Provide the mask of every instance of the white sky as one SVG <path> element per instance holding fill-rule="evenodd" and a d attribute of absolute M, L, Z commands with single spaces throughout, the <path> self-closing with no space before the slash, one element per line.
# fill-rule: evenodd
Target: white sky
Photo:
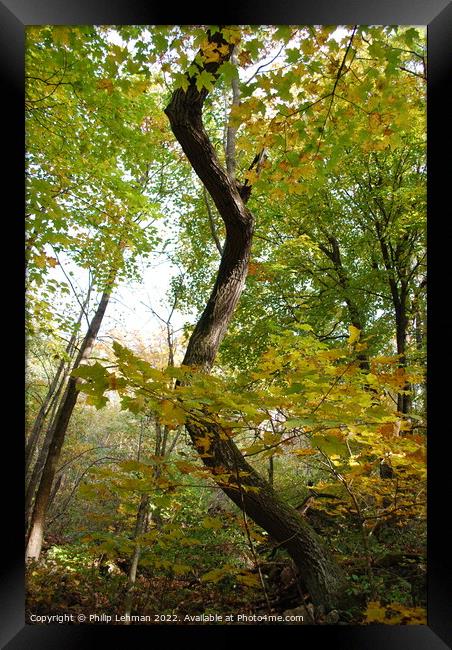
<path fill-rule="evenodd" d="M 176 270 L 170 264 L 165 256 L 155 253 L 139 264 L 142 275 L 141 281 L 126 281 L 120 282 L 111 297 L 98 337 L 102 339 L 114 330 L 119 334 L 125 335 L 130 341 L 135 340 L 137 336 L 145 342 L 150 342 L 161 331 L 162 323 L 152 312 L 149 306 L 162 318 L 167 320 L 172 305 L 166 294 L 170 286 L 171 278 L 176 274 Z M 59 255 L 59 259 L 67 275 L 71 270 L 73 274 L 69 278 L 82 303 L 88 288 L 88 271 L 78 267 L 63 255 Z M 170 322 L 175 330 L 182 328 L 185 323 L 194 319 L 182 314 L 175 309 Z M 60 266 L 49 270 L 49 277 L 68 283 Z M 71 294 L 67 298 L 67 308 L 75 313 L 79 311 L 77 301 L 71 288 Z M 90 303 L 90 316 L 92 317 L 99 294 L 93 294 Z"/>
<path fill-rule="evenodd" d="M 167 319 L 172 306 L 166 294 L 170 286 L 170 280 L 176 274 L 174 268 L 166 261 L 155 259 L 144 270 L 141 282 L 127 283 L 121 283 L 114 294 L 109 307 L 108 317 L 102 329 L 106 332 L 113 324 L 126 332 L 137 332 L 146 339 L 159 330 L 162 323 L 150 310 L 149 305 L 163 320 Z M 171 322 L 175 330 L 181 328 L 189 318 L 183 315 L 176 309 L 171 317 Z"/>

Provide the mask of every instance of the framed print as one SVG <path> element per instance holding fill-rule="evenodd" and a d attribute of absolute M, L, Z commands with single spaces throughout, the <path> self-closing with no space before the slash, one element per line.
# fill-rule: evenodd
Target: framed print
<path fill-rule="evenodd" d="M 23 412 L 24 436 L 7 432 L 7 459 L 16 469 L 6 483 L 4 529 L 11 546 L 4 554 L 2 645 L 7 648 L 89 647 L 106 635 L 119 646 L 134 637 L 178 640 L 187 634 L 214 642 L 221 629 L 247 643 L 269 625 L 346 648 L 446 648 L 452 641 L 445 500 L 448 457 L 444 450 L 448 395 L 445 279 L 448 167 L 443 156 L 450 131 L 445 91 L 449 74 L 452 10 L 448 3 L 335 3 L 226 7 L 222 17 L 187 7 L 179 14 L 137 3 L 10 2 L 0 5 L 8 150 L 7 194 L 13 208 L 5 241 L 17 260 L 8 285 L 16 321 L 7 334 L 16 393 L 25 394 L 13 414 Z M 25 386 L 17 353 L 25 337 Z"/>

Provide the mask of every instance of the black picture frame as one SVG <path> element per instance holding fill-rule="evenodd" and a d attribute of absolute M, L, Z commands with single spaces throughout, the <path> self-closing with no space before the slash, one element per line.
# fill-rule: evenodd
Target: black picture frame
<path fill-rule="evenodd" d="M 10 146 L 4 148 L 5 169 L 2 207 L 6 247 L 13 257 L 4 270 L 4 300 L 9 314 L 8 347 L 15 355 L 8 365 L 9 391 L 20 396 L 14 409 L 8 401 L 3 407 L 14 412 L 14 427 L 5 428 L 8 449 L 2 463 L 14 468 L 3 492 L 3 528 L 2 577 L 0 585 L 0 643 L 9 650 L 89 648 L 104 642 L 116 649 L 133 642 L 186 642 L 188 635 L 208 644 L 222 637 L 228 644 L 230 635 L 244 644 L 260 642 L 269 631 L 269 626 L 163 626 L 25 625 L 24 617 L 23 472 L 22 414 L 24 410 L 22 364 L 18 363 L 18 350 L 23 349 L 24 314 L 23 303 L 24 233 L 22 216 L 24 205 L 24 30 L 27 25 L 40 24 L 384 24 L 428 25 L 428 251 L 428 414 L 432 432 L 428 444 L 428 624 L 424 626 L 308 626 L 277 628 L 278 637 L 295 634 L 297 642 L 330 644 L 336 650 L 372 649 L 442 650 L 452 645 L 452 588 L 450 578 L 450 544 L 447 533 L 448 513 L 447 487 L 449 456 L 444 450 L 448 435 L 448 383 L 443 376 L 450 352 L 446 342 L 449 320 L 447 305 L 449 242 L 445 234 L 450 199 L 451 105 L 446 99 L 446 90 L 450 84 L 452 55 L 452 4 L 446 0 L 335 0 L 317 0 L 304 4 L 298 0 L 268 0 L 260 6 L 250 0 L 230 1 L 225 7 L 196 5 L 174 10 L 161 3 L 141 3 L 137 0 L 3 0 L 0 4 L 0 35 L 3 107 L 6 111 L 2 131 L 11 138 Z"/>

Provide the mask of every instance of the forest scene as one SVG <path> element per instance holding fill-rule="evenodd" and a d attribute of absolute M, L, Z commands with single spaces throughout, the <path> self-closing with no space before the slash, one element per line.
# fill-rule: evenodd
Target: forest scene
<path fill-rule="evenodd" d="M 305 25 L 44 25 L 26 27 L 26 378 L 25 495 L 26 622 L 111 625 L 426 625 L 426 30 L 423 26 Z"/>

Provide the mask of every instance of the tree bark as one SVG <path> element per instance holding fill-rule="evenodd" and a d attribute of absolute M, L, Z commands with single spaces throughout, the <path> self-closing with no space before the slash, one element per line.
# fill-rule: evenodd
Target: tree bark
<path fill-rule="evenodd" d="M 59 364 L 57 369 L 34 421 L 32 429 L 26 443 L 25 454 L 25 473 L 27 476 L 37 447 L 44 422 L 52 406 L 53 399 L 58 392 L 58 388 L 60 384 L 60 380 L 66 364 L 66 360 L 62 359 Z"/>
<path fill-rule="evenodd" d="M 31 512 L 33 501 L 45 464 L 53 436 L 53 427 L 59 400 L 69 373 L 71 367 L 67 367 L 52 401 L 52 407 L 46 434 L 37 458 L 30 476 L 27 477 L 25 495 L 25 514 L 26 530 L 28 533 L 30 522 Z"/>
<path fill-rule="evenodd" d="M 25 506 L 26 520 L 26 530 L 28 530 L 30 511 L 33 500 L 42 472 L 46 460 L 52 437 L 52 432 L 55 414 L 59 399 L 66 381 L 76 349 L 77 329 L 80 324 L 88 302 L 88 298 L 83 306 L 73 332 L 65 350 L 71 360 L 62 360 L 53 379 L 48 392 L 49 400 L 45 399 L 46 408 L 39 411 L 34 424 L 32 433 L 27 444 L 26 449 L 25 469 L 26 477 Z M 50 417 L 48 421 L 47 432 L 30 476 L 28 474 L 35 449 L 37 445 L 42 428 L 50 411 Z"/>
<path fill-rule="evenodd" d="M 60 378 L 65 369 L 67 362 L 63 357 L 60 362 L 53 378 L 51 382 L 43 402 L 34 421 L 31 433 L 26 443 L 25 454 L 25 474 L 27 475 L 35 452 L 44 423 L 55 402 L 58 397 L 61 386 L 65 379 Z M 76 331 L 81 322 L 87 302 L 85 302 L 76 323 L 72 334 L 65 349 L 65 353 L 72 359 L 74 354 L 76 339 Z"/>
<path fill-rule="evenodd" d="M 236 159 L 236 140 L 237 128 L 228 124 L 226 131 L 226 145 L 225 149 L 226 165 L 227 172 L 231 180 L 235 181 Z M 240 94 L 239 81 L 237 77 L 234 77 L 231 82 L 232 96 L 232 106 L 239 106 L 240 102 Z M 235 46 L 231 53 L 231 62 L 235 65 L 237 65 L 237 46 Z"/>
<path fill-rule="evenodd" d="M 78 396 L 77 385 L 80 380 L 71 376 L 68 381 L 65 392 L 58 408 L 51 431 L 51 441 L 45 464 L 43 469 L 39 486 L 37 491 L 32 514 L 26 552 L 26 559 L 39 559 L 42 546 L 46 515 L 52 486 L 70 418 L 74 409 Z M 73 369 L 77 368 L 85 360 L 89 357 L 96 339 L 110 298 L 110 287 L 103 294 L 87 332 L 81 344 Z M 109 287 L 113 284 L 114 280 L 110 280 Z"/>
<path fill-rule="evenodd" d="M 394 310 L 396 329 L 396 339 L 397 353 L 399 355 L 399 367 L 403 369 L 406 367 L 406 347 L 408 323 L 407 306 L 407 299 L 408 299 L 406 283 L 402 281 L 399 286 L 396 278 L 394 265 L 391 260 L 390 250 L 381 230 L 381 226 L 376 223 L 376 228 L 385 268 L 388 275 L 388 279 Z M 405 414 L 409 413 L 411 409 L 411 387 L 409 383 L 405 383 L 404 390 L 407 393 L 398 393 L 397 400 L 397 409 L 400 413 Z"/>
<path fill-rule="evenodd" d="M 189 85 L 186 91 L 181 88 L 175 91 L 165 111 L 170 121 L 172 130 L 195 171 L 210 194 L 225 224 L 226 238 L 217 277 L 210 297 L 189 341 L 183 364 L 209 372 L 245 285 L 255 220 L 245 203 L 236 186 L 219 162 L 202 123 L 202 107 L 208 91 L 197 89 L 194 77 L 187 75 Z M 202 428 L 197 423 L 189 421 L 186 428 L 205 465 L 215 471 L 220 467 L 235 475 L 238 481 L 227 486 L 218 483 L 228 497 L 271 535 L 280 545 L 285 547 L 299 568 L 304 583 L 314 602 L 333 608 L 345 602 L 344 577 L 339 567 L 310 526 L 300 516 L 296 510 L 283 502 L 268 484 L 245 459 L 233 440 L 213 425 Z M 208 40 L 218 46 L 227 45 L 227 52 L 214 63 L 195 63 L 201 72 L 204 68 L 217 79 L 219 66 L 230 57 L 234 45 L 226 42 L 222 34 L 208 32 Z M 207 435 L 212 440 L 207 454 L 198 439 Z M 202 61 L 202 53 L 196 58 Z"/>
<path fill-rule="evenodd" d="M 319 247 L 333 263 L 338 279 L 339 286 L 341 287 L 349 315 L 350 321 L 352 325 L 362 332 L 363 328 L 363 323 L 357 306 L 350 293 L 349 278 L 343 266 L 339 243 L 335 237 L 328 235 L 328 240 L 331 246 L 331 250 L 326 246 L 320 244 Z M 360 369 L 366 372 L 370 372 L 370 365 L 368 356 L 362 353 L 358 355 Z"/>
<path fill-rule="evenodd" d="M 125 625 L 129 625 L 133 602 L 133 597 L 138 566 L 141 553 L 141 546 L 138 538 L 145 532 L 148 517 L 149 495 L 143 494 L 141 497 L 136 520 L 136 524 L 134 534 L 135 545 L 132 557 L 128 575 L 127 589 L 125 599 L 125 606 L 124 611 L 126 618 Z"/>
<path fill-rule="evenodd" d="M 406 298 L 401 291 L 401 294 L 399 306 L 396 310 L 396 330 L 397 352 L 399 356 L 399 368 L 405 368 L 407 363 L 406 354 L 406 349 L 408 322 Z M 407 382 L 404 386 L 404 390 L 409 392 L 398 394 L 397 409 L 401 414 L 408 414 L 411 410 L 411 385 Z"/>

